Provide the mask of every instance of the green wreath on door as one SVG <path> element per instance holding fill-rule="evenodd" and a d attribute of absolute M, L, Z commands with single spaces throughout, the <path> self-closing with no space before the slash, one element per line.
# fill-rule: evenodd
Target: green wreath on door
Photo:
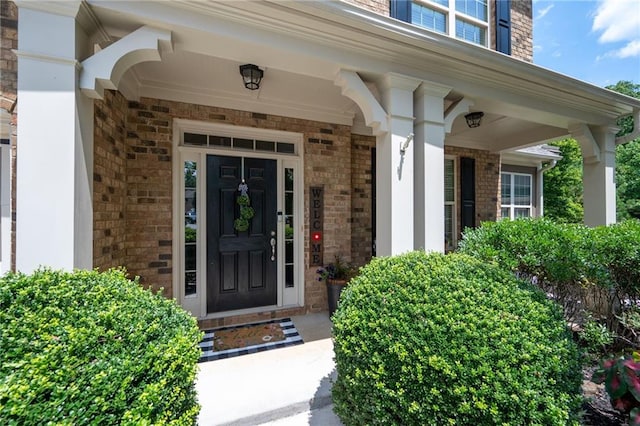
<path fill-rule="evenodd" d="M 249 222 L 251 218 L 255 215 L 255 211 L 250 205 L 250 198 L 248 194 L 248 186 L 243 180 L 239 186 L 237 190 L 241 193 L 237 198 L 236 203 L 240 206 L 240 210 L 239 217 L 234 220 L 234 228 L 239 232 L 244 232 L 248 230 L 249 226 Z"/>

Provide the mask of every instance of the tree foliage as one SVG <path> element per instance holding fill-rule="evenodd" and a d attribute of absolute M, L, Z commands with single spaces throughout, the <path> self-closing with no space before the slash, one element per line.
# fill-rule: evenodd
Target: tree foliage
<path fill-rule="evenodd" d="M 635 84 L 629 81 L 620 81 L 614 85 L 607 86 L 606 88 L 613 91 L 632 97 L 640 99 L 640 84 Z M 633 129 L 633 120 L 631 116 L 620 119 L 617 124 L 620 128 L 620 133 L 619 131 L 618 136 L 622 136 L 630 133 Z"/>
<path fill-rule="evenodd" d="M 640 170 L 640 137 L 624 145 L 619 145 L 616 149 L 616 158 L 617 212 L 617 219 L 621 220 L 633 217 L 640 218 L 640 175 L 637 170 Z M 628 81 L 621 81 L 613 85 L 606 88 L 635 98 L 640 98 L 640 84 L 635 84 Z M 634 125 L 632 117 L 624 117 L 618 121 L 618 125 L 621 129 L 617 136 L 622 136 L 630 133 L 634 130 Z"/>
<path fill-rule="evenodd" d="M 581 150 L 577 142 L 573 139 L 566 139 L 550 144 L 559 148 L 562 156 L 555 167 L 544 173 L 544 208 L 545 216 L 554 220 L 565 223 L 581 223 L 583 219 L 583 194 L 582 171 L 582 159 Z"/>

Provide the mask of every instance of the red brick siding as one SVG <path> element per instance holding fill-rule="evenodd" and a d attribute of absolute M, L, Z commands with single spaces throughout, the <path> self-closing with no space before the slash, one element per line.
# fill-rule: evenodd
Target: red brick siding
<path fill-rule="evenodd" d="M 372 167 L 371 158 L 372 150 L 376 144 L 376 138 L 372 136 L 365 136 L 353 134 L 351 137 L 352 149 L 351 165 L 352 181 L 351 195 L 352 199 L 352 210 L 351 255 L 353 263 L 357 266 L 361 266 L 369 262 L 372 256 Z"/>
<path fill-rule="evenodd" d="M 512 56 L 529 62 L 533 62 L 533 31 L 532 8 L 532 0 L 518 0 L 516 1 L 511 1 L 511 34 Z"/>
<path fill-rule="evenodd" d="M 382 15 L 389 16 L 390 12 L 390 0 L 344 0 L 346 2 Z"/>
<path fill-rule="evenodd" d="M 93 234 L 94 267 L 104 269 L 125 265 L 127 259 L 125 245 L 127 233 L 125 213 L 126 203 L 126 185 L 125 120 L 127 101 L 119 92 L 105 91 L 104 101 L 95 101 L 94 112 L 94 196 L 93 200 L 94 228 Z"/>

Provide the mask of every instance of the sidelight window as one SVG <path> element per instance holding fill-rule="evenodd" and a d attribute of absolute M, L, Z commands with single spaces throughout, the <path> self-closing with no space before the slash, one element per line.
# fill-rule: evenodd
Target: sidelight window
<path fill-rule="evenodd" d="M 285 288 L 291 288 L 295 287 L 295 259 L 294 242 L 295 230 L 294 221 L 298 219 L 294 215 L 294 168 L 284 168 L 284 191 L 285 203 L 284 207 L 285 223 Z"/>
<path fill-rule="evenodd" d="M 454 250 L 456 246 L 455 219 L 455 200 L 456 196 L 455 183 L 455 163 L 453 158 L 445 158 L 444 171 L 444 182 L 445 186 L 444 190 L 445 200 L 444 208 L 445 226 L 445 251 L 450 251 Z"/>
<path fill-rule="evenodd" d="M 188 296 L 196 294 L 197 290 L 197 258 L 198 260 L 197 237 L 198 219 L 196 198 L 197 192 L 197 163 L 194 161 L 185 161 L 184 164 L 184 259 L 184 295 Z"/>

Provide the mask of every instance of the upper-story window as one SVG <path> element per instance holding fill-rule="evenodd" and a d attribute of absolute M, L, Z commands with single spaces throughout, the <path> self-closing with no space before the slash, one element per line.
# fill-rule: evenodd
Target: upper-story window
<path fill-rule="evenodd" d="M 487 0 L 413 0 L 411 4 L 409 22 L 432 30 L 487 47 L 487 35 L 489 31 L 488 8 Z"/>

